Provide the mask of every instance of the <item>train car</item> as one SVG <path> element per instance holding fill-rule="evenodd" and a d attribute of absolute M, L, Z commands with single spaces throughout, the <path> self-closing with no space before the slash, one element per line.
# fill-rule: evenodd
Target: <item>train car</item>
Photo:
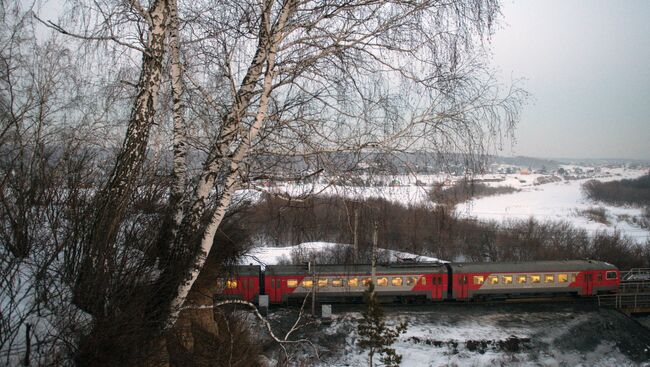
<path fill-rule="evenodd" d="M 263 294 L 261 279 L 261 267 L 254 265 L 243 265 L 241 266 L 235 266 L 230 268 L 226 271 L 227 275 L 217 280 L 217 284 L 218 294 L 215 296 L 219 299 L 238 299 L 256 303 L 260 294 Z"/>
<path fill-rule="evenodd" d="M 265 273 L 265 290 L 269 297 L 271 303 L 287 303 L 291 301 L 302 301 L 314 288 L 319 300 L 325 302 L 351 302 L 360 299 L 372 279 L 370 265 L 319 265 L 314 269 L 310 269 L 306 266 L 286 265 L 267 266 Z M 448 288 L 447 269 L 440 263 L 420 263 L 418 264 L 403 264 L 381 265 L 376 266 L 375 289 L 379 297 L 385 300 L 404 301 L 410 301 L 419 299 L 442 300 L 447 298 Z"/>
<path fill-rule="evenodd" d="M 572 295 L 587 296 L 605 293 L 615 293 L 618 289 L 620 278 L 620 271 L 614 266 L 604 262 L 588 260 L 569 260 L 565 261 L 498 262 L 490 263 L 450 263 L 452 275 L 450 288 L 453 289 L 451 298 L 458 300 L 511 298 L 520 297 L 561 295 Z"/>

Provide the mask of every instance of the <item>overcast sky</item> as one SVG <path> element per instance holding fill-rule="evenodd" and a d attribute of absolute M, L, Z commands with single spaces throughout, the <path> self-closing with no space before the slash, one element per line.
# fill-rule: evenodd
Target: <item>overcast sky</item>
<path fill-rule="evenodd" d="M 508 154 L 545 157 L 604 158 L 629 158 L 650 159 L 650 0 L 505 0 L 503 4 L 503 23 L 492 38 L 493 64 L 500 69 L 504 79 L 524 77 L 524 86 L 533 96 L 533 100 L 526 106 L 516 133 L 517 140 L 512 148 L 506 148 L 503 153 Z"/>

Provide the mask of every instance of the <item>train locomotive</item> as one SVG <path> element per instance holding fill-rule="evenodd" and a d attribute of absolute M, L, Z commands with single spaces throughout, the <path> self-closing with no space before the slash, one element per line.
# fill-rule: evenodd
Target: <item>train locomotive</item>
<path fill-rule="evenodd" d="M 621 272 L 613 265 L 605 262 L 588 260 L 470 263 L 401 263 L 376 265 L 374 277 L 371 266 L 363 264 L 341 265 L 269 265 L 264 270 L 258 265 L 235 266 L 229 276 L 218 280 L 219 298 L 236 298 L 256 303 L 260 295 L 268 295 L 271 304 L 284 304 L 302 300 L 314 290 L 320 302 L 354 302 L 360 300 L 369 283 L 373 281 L 377 295 L 385 301 L 413 302 L 454 300 L 458 301 L 564 296 L 588 296 L 618 292 Z"/>

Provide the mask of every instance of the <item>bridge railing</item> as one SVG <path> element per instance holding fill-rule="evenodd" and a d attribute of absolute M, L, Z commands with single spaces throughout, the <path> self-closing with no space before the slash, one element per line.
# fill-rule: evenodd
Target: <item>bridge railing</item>
<path fill-rule="evenodd" d="M 635 310 L 644 309 L 650 309 L 650 292 L 648 293 L 642 293 L 626 294 L 622 293 L 610 295 L 601 295 L 597 296 L 598 300 L 598 305 L 601 307 L 611 307 L 619 309 Z"/>
<path fill-rule="evenodd" d="M 621 281 L 624 282 L 649 281 L 650 281 L 650 268 L 633 268 L 629 270 L 621 272 Z"/>

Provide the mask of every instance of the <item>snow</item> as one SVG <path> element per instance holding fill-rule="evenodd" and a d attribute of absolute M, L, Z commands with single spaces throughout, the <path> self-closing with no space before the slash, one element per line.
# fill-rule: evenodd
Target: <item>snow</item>
<path fill-rule="evenodd" d="M 541 312 L 522 312 L 520 308 L 512 314 L 505 311 L 479 308 L 469 312 L 470 317 L 455 316 L 456 313 L 469 314 L 464 306 L 439 310 L 435 305 L 428 311 L 388 311 L 387 324 L 393 326 L 402 321 L 408 321 L 407 333 L 401 335 L 392 347 L 403 357 L 401 365 L 410 367 L 427 366 L 489 366 L 498 365 L 538 366 L 639 366 L 621 351 L 614 341 L 607 337 L 597 338 L 594 345 L 583 351 L 561 343 L 571 337 L 571 331 L 575 326 L 592 324 L 601 317 L 598 313 L 568 310 Z M 368 354 L 356 346 L 358 336 L 356 326 L 361 316 L 358 312 L 343 312 L 335 315 L 334 322 L 323 331 L 330 339 L 338 335 L 344 335 L 344 343 L 332 354 L 316 365 L 323 367 L 368 365 Z M 525 345 L 515 352 L 496 348 L 495 344 L 515 337 Z M 481 351 L 468 349 L 467 341 L 488 341 L 488 347 Z"/>
<path fill-rule="evenodd" d="M 531 183 L 536 179 L 535 175 L 528 175 L 517 178 L 511 176 L 505 181 L 512 186 L 520 189 L 521 191 L 509 194 L 481 198 L 457 205 L 456 212 L 461 216 L 485 221 L 492 220 L 497 222 L 514 219 L 526 219 L 533 217 L 539 220 L 566 221 L 571 222 L 574 226 L 585 229 L 592 234 L 598 231 L 605 231 L 609 233 L 617 231 L 640 242 L 645 242 L 650 236 L 650 231 L 639 227 L 624 218 L 642 217 L 644 209 L 636 207 L 621 207 L 588 200 L 582 192 L 582 186 L 588 179 L 555 182 L 536 186 Z M 596 178 L 602 181 L 608 181 L 639 177 L 648 171 L 636 170 L 613 169 L 611 175 Z M 579 212 L 595 207 L 603 207 L 606 211 L 609 224 L 593 222 Z"/>
<path fill-rule="evenodd" d="M 265 266 L 278 264 L 282 261 L 287 261 L 291 259 L 291 255 L 293 251 L 310 252 L 316 252 L 327 251 L 337 246 L 352 246 L 348 244 L 341 244 L 325 242 L 308 242 L 295 246 L 279 247 L 263 246 L 255 247 L 246 255 L 241 258 L 240 264 L 247 265 L 249 264 Z M 446 262 L 433 257 L 421 256 L 405 252 L 382 249 L 377 250 L 388 252 L 391 261 L 396 261 L 407 258 L 417 258 L 418 261 L 425 262 Z"/>

